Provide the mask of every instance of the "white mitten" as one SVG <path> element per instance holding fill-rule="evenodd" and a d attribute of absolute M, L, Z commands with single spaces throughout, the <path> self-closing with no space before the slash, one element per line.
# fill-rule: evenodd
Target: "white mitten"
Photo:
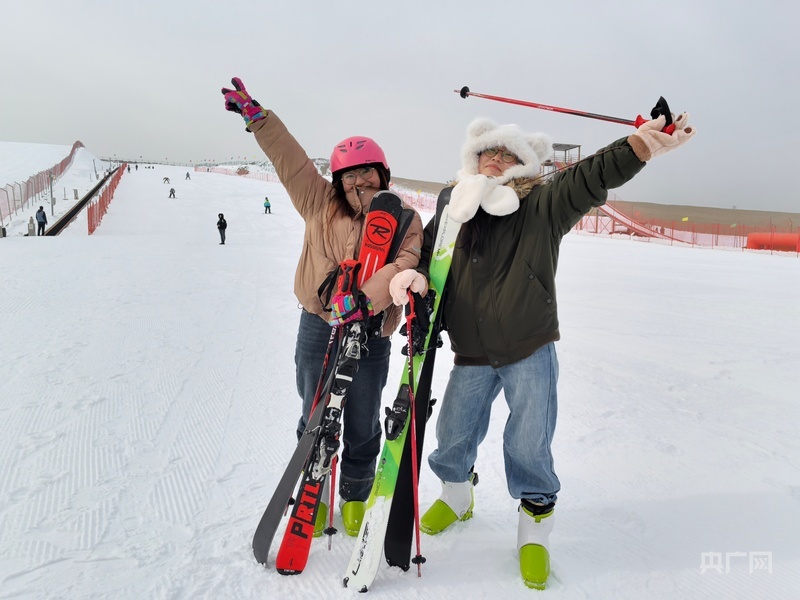
<path fill-rule="evenodd" d="M 688 113 L 683 113 L 674 119 L 675 129 L 671 135 L 661 131 L 664 127 L 667 119 L 663 114 L 656 119 L 646 122 L 639 127 L 636 132 L 628 137 L 629 142 L 639 160 L 646 162 L 657 156 L 664 154 L 687 142 L 697 131 L 692 127 L 688 126 Z"/>
<path fill-rule="evenodd" d="M 518 210 L 520 205 L 519 197 L 512 188 L 504 185 L 499 185 L 493 189 L 481 199 L 480 206 L 488 213 L 495 216 L 504 216 L 512 213 Z"/>
<path fill-rule="evenodd" d="M 453 189 L 448 207 L 448 216 L 453 220 L 459 223 L 464 223 L 471 219 L 476 213 L 480 205 L 482 198 L 488 194 L 492 189 L 497 187 L 497 181 L 482 174 L 475 174 L 467 177 L 461 180 Z"/>
<path fill-rule="evenodd" d="M 400 306 L 405 305 L 408 301 L 407 290 L 421 294 L 427 293 L 427 281 L 424 276 L 413 269 L 406 269 L 394 276 L 390 282 L 389 287 L 390 294 L 395 305 Z"/>

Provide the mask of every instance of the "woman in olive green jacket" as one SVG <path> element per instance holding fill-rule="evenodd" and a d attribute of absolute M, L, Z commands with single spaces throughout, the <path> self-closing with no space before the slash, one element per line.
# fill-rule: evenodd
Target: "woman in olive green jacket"
<path fill-rule="evenodd" d="M 540 164 L 550 156 L 550 140 L 541 134 L 527 134 L 515 125 L 498 126 L 485 118 L 471 123 L 462 152 L 462 170 L 457 174 L 448 209 L 450 218 L 462 223 L 443 299 L 443 321 L 456 357 L 436 426 L 438 448 L 428 457 L 432 471 L 442 480 L 443 494 L 422 517 L 421 528 L 432 535 L 472 516 L 474 473 L 478 447 L 488 432 L 491 404 L 502 390 L 510 411 L 503 438 L 506 479 L 511 497 L 521 500 L 518 538 L 520 572 L 528 587 L 545 588 L 549 570 L 548 540 L 560 484 L 554 470 L 551 445 L 556 423 L 558 363 L 554 344 L 559 338 L 555 278 L 561 239 L 591 208 L 605 203 L 608 189 L 619 187 L 637 174 L 649 159 L 686 142 L 694 133 L 685 114 L 677 118 L 673 135 L 663 134 L 664 116 L 644 124 L 633 134 L 616 142 L 545 181 L 540 175 Z M 396 304 L 405 304 L 407 291 L 425 292 L 434 235 L 434 223 L 428 223 L 419 268 L 398 274 L 389 286 Z"/>

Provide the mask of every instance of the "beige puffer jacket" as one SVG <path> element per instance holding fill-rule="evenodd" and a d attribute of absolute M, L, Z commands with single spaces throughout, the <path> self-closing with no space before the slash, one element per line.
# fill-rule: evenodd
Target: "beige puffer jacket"
<path fill-rule="evenodd" d="M 306 223 L 302 252 L 295 275 L 294 292 L 305 310 L 327 320 L 331 313 L 324 311 L 317 293 L 321 285 L 342 260 L 355 258 L 361 243 L 365 215 L 361 206 L 350 203 L 356 213 L 354 218 L 339 216 L 331 224 L 327 219 L 329 203 L 336 193 L 332 183 L 321 176 L 313 162 L 274 112 L 267 110 L 267 117 L 250 126 L 259 145 L 272 163 L 294 206 Z M 415 268 L 419 261 L 423 237 L 421 217 L 416 213 L 394 262 L 386 265 L 378 271 L 362 286 L 362 290 L 371 301 L 375 313 L 386 311 L 382 335 L 387 337 L 397 328 L 401 319 L 401 308 L 393 305 L 388 287 L 392 277 L 404 269 Z"/>

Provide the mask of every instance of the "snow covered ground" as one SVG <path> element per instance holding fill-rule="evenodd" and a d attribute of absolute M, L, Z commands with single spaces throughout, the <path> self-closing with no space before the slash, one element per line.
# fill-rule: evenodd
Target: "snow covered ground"
<path fill-rule="evenodd" d="M 339 534 L 328 551 L 324 541 L 315 541 L 306 573 L 285 578 L 269 568 L 256 564 L 250 549 L 251 535 L 292 451 L 299 404 L 294 385 L 293 345 L 299 313 L 291 286 L 304 228 L 280 184 L 198 172 L 187 182 L 184 168 L 159 166 L 125 174 L 99 230 L 88 237 L 84 216 L 58 237 L 29 238 L 14 234 L 0 245 L 0 598 L 270 598 L 353 598 L 339 583 L 355 541 Z M 502 428 L 507 412 L 500 398 L 476 467 L 480 475 L 474 518 L 437 537 L 423 537 L 423 575 L 382 567 L 368 596 L 383 599 L 551 598 L 558 599 L 797 598 L 800 582 L 800 263 L 794 256 L 671 247 L 572 234 L 563 243 L 558 281 L 563 340 L 557 344 L 561 366 L 560 415 L 555 443 L 556 465 L 563 484 L 552 541 L 553 574 L 548 592 L 529 591 L 519 580 L 515 555 L 517 503 L 507 495 L 502 465 Z M 438 483 L 424 464 L 420 488 L 423 509 L 438 495 Z M 441 397 L 452 357 L 445 351 L 439 357 L 434 389 Z M 402 339 L 395 335 L 391 382 L 400 380 Z M 221 249 L 215 225 L 219 211 L 229 222 L 227 246 Z M 270 195 L 273 214 L 263 215 L 263 195 Z M 383 400 L 388 405 L 397 389 L 390 382 Z M 435 445 L 432 422 L 426 450 Z M 177 188 L 177 199 L 167 199 L 169 186 Z"/>
<path fill-rule="evenodd" d="M 79 148 L 68 171 L 53 183 L 53 195 L 56 203 L 51 206 L 49 190 L 37 197 L 30 199 L 25 206 L 14 211 L 12 197 L 10 207 L 4 204 L 0 209 L 4 216 L 2 222 L 8 236 L 27 235 L 30 218 L 34 216 L 40 205 L 46 212 L 49 227 L 75 204 L 75 189 L 79 198 L 83 198 L 98 182 L 98 176 L 102 179 L 104 172 L 113 165 L 97 158 L 87 148 Z M 48 170 L 69 156 L 72 146 L 24 143 L 0 142 L 0 189 L 15 182 L 21 183 L 37 173 Z M 0 192 L 0 202 L 6 203 L 6 195 Z"/>

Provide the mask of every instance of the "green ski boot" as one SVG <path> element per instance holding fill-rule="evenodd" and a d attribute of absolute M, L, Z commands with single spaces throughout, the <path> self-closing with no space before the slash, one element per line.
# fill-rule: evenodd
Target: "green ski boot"
<path fill-rule="evenodd" d="M 471 473 L 468 481 L 458 483 L 442 482 L 442 494 L 425 513 L 420 519 L 420 530 L 427 534 L 432 535 L 440 533 L 458 521 L 465 521 L 473 517 L 474 499 L 473 487 L 477 482 L 476 474 Z"/>
<path fill-rule="evenodd" d="M 520 573 L 526 586 L 533 589 L 544 590 L 550 573 L 549 538 L 554 522 L 554 504 L 543 505 L 536 505 L 524 499 L 519 508 L 518 546 L 520 565 Z"/>
<path fill-rule="evenodd" d="M 313 536 L 315 538 L 321 537 L 327 525 L 328 509 L 327 503 L 321 503 L 316 516 L 314 529 Z"/>
<path fill-rule="evenodd" d="M 316 538 L 321 537 L 327 525 L 327 522 L 329 510 L 328 504 L 330 495 L 330 477 L 326 477 L 321 496 L 322 499 L 316 516 L 313 537 Z"/>
<path fill-rule="evenodd" d="M 341 507 L 341 511 L 343 523 L 346 532 L 349 536 L 354 537 L 358 536 L 365 513 L 366 503 L 358 500 L 344 502 Z"/>

